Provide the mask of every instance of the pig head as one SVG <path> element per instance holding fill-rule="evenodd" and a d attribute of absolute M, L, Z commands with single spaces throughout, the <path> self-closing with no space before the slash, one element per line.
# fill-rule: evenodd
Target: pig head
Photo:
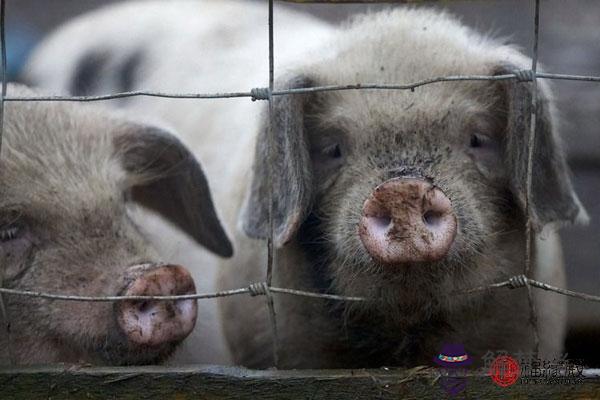
<path fill-rule="evenodd" d="M 194 280 L 184 267 L 160 260 L 148 241 L 129 216 L 128 209 L 140 205 L 154 210 L 182 229 L 200 244 L 222 256 L 231 256 L 232 248 L 216 216 L 202 169 L 186 148 L 171 134 L 163 130 L 114 118 L 93 108 L 76 104 L 10 102 L 5 105 L 3 146 L 0 161 L 0 272 L 2 286 L 15 289 L 87 296 L 126 295 L 174 295 L 195 293 Z M 110 303 L 55 301 L 39 298 L 4 295 L 7 329 L 0 330 L 3 361 L 24 364 L 59 362 L 84 362 L 106 364 L 135 364 L 164 360 L 192 330 L 196 321 L 196 301 L 134 301 Z M 20 86 L 10 85 L 8 95 L 30 95 L 36 94 Z"/>

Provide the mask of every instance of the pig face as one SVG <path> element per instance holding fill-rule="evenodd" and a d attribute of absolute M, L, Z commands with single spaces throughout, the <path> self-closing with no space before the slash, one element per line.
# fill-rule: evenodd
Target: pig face
<path fill-rule="evenodd" d="M 202 170 L 186 148 L 170 134 L 159 129 L 117 120 L 82 105 L 48 103 L 8 103 L 6 107 L 4 140 L 0 162 L 0 249 L 3 286 L 17 289 L 79 295 L 166 295 L 195 293 L 194 282 L 185 268 L 162 262 L 127 211 L 136 204 L 155 210 L 183 229 L 201 244 L 223 256 L 231 255 L 231 246 L 216 217 Z M 10 348 L 5 330 L 0 333 L 2 345 L 17 363 L 80 362 L 126 364 L 155 362 L 165 358 L 194 327 L 196 316 L 196 301 L 98 303 L 54 301 L 28 297 L 4 296 L 10 329 Z M 12 94 L 31 94 L 20 87 L 11 86 Z"/>
<path fill-rule="evenodd" d="M 532 83 L 514 81 L 439 83 L 407 91 L 347 91 L 275 97 L 273 118 L 274 146 L 274 203 L 275 243 L 281 247 L 291 240 L 298 240 L 329 290 L 376 299 L 379 306 L 367 309 L 371 316 L 381 310 L 382 320 L 420 321 L 468 300 L 453 293 L 457 289 L 475 286 L 522 271 L 525 237 L 525 194 Z M 384 16 L 381 21 L 369 21 L 378 31 L 377 42 L 355 35 L 368 30 L 359 24 L 340 41 L 336 58 L 309 65 L 283 79 L 279 87 L 290 88 L 353 83 L 409 83 L 437 76 L 506 74 L 527 67 L 528 61 L 511 47 L 481 40 L 464 28 L 454 37 L 429 25 L 418 31 L 402 32 L 406 43 L 392 48 L 398 37 L 386 37 L 386 28 L 399 37 L 398 26 L 388 27 Z M 549 89 L 544 82 L 538 82 L 538 101 L 531 209 L 533 226 L 538 229 L 549 223 L 574 220 L 583 213 L 567 174 L 567 168 L 557 142 Z M 244 229 L 251 237 L 267 236 L 266 177 L 268 166 L 257 155 L 267 152 L 267 133 L 258 138 L 253 181 L 243 216 Z"/>

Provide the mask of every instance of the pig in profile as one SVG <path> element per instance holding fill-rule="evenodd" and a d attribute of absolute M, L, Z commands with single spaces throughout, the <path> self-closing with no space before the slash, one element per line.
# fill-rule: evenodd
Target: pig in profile
<path fill-rule="evenodd" d="M 93 108 L 76 104 L 39 102 L 7 102 L 5 106 L 3 143 L 0 161 L 0 271 L 4 288 L 89 296 L 112 295 L 166 295 L 195 293 L 195 284 L 190 274 L 184 267 L 163 262 L 128 214 L 129 200 L 155 210 L 183 229 L 199 243 L 224 256 L 231 255 L 231 246 L 215 214 L 204 174 L 195 159 L 179 141 L 166 131 L 114 118 Z M 58 362 L 83 362 L 109 364 L 127 364 L 155 362 L 166 358 L 191 331 L 196 323 L 196 302 L 192 300 L 164 302 L 158 301 L 103 303 L 53 301 L 39 298 L 3 295 L 11 333 L 0 330 L 1 363 L 28 364 Z M 29 96 L 37 94 L 21 86 L 9 85 L 8 95 Z"/>
<path fill-rule="evenodd" d="M 513 80 L 439 83 L 418 87 L 414 92 L 365 90 L 311 93 L 273 97 L 274 165 L 267 164 L 268 122 L 265 103 L 260 111 L 239 100 L 186 107 L 164 100 L 131 100 L 124 108 L 161 117 L 174 124 L 197 156 L 206 162 L 207 173 L 226 224 L 233 233 L 236 255 L 228 261 L 205 260 L 220 265 L 219 285 L 226 289 L 264 280 L 266 253 L 261 239 L 268 236 L 268 169 L 273 171 L 276 265 L 273 286 L 366 297 L 367 301 L 353 304 L 280 295 L 274 299 L 279 331 L 279 366 L 306 368 L 429 364 L 443 343 L 463 343 L 477 364 L 488 350 L 530 351 L 534 348 L 526 290 L 487 291 L 466 295 L 459 290 L 506 279 L 523 272 L 525 250 L 527 153 L 532 83 Z M 81 89 L 86 81 L 87 94 L 123 89 L 178 91 L 237 91 L 261 85 L 267 73 L 267 45 L 255 22 L 265 19 L 265 7 L 249 4 L 205 1 L 204 13 L 194 12 L 188 2 L 130 4 L 109 8 L 82 18 L 59 31 L 43 45 L 31 62 L 28 78 L 57 90 Z M 499 75 L 529 68 L 531 61 L 511 46 L 467 28 L 445 13 L 427 9 L 401 8 L 359 17 L 343 28 L 334 28 L 290 11 L 275 13 L 276 89 L 359 83 L 405 83 L 445 75 Z M 572 187 L 558 137 L 556 117 L 548 82 L 539 81 L 531 208 L 533 225 L 538 233 L 545 226 L 585 219 L 585 214 Z M 252 367 L 267 367 L 273 364 L 271 329 L 262 299 L 222 298 L 221 309 L 226 336 L 235 362 Z M 561 352 L 565 329 L 566 300 L 554 294 L 534 292 L 543 356 L 554 356 Z M 557 286 L 565 286 L 560 241 L 552 230 L 543 238 L 536 233 L 533 277 Z M 105 54 L 103 62 L 95 66 L 97 81 L 82 80 L 92 55 Z M 85 29 L 86 39 L 59 59 L 54 56 Z M 121 36 L 143 38 L 122 43 Z M 232 25 L 230 17 L 235 8 L 237 17 Z M 134 59 L 137 67 L 123 69 Z M 128 86 L 119 87 L 125 75 Z M 228 60 L 225 68 L 218 60 Z"/>

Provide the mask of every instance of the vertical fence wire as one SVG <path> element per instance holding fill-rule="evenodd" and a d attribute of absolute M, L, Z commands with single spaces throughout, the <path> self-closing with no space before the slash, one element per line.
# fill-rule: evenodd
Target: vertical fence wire
<path fill-rule="evenodd" d="M 2 322 L 2 328 L 6 337 L 6 355 L 8 359 L 10 365 L 16 365 L 16 360 L 14 356 L 12 344 L 11 326 L 9 313 L 2 293 L 0 293 L 0 318 Z M 0 288 L 2 288 L 4 284 L 4 277 L 5 265 L 4 253 L 0 257 Z"/>
<path fill-rule="evenodd" d="M 531 208 L 533 157 L 536 137 L 537 109 L 537 98 L 538 92 L 536 72 L 537 72 L 538 53 L 539 31 L 539 22 L 540 0 L 535 0 L 534 27 L 534 36 L 532 60 L 532 72 L 533 72 L 531 101 L 530 126 L 528 141 L 526 192 L 526 210 L 527 214 L 526 229 L 526 241 L 524 274 L 527 278 L 531 278 L 531 264 L 533 260 L 535 249 L 533 244 L 534 234 L 532 227 L 532 215 Z M 530 320 L 534 341 L 534 349 L 536 358 L 539 354 L 539 337 L 536 308 L 533 300 L 533 296 L 531 287 L 528 283 L 526 286 L 530 312 Z"/>
<path fill-rule="evenodd" d="M 6 51 L 5 28 L 5 0 L 0 0 L 0 35 L 1 57 L 1 69 L 2 67 L 1 76 L 2 84 L 0 96 L 0 151 L 1 153 L 4 119 L 4 100 L 6 96 L 7 92 L 7 83 L 6 74 L 7 68 Z"/>
<path fill-rule="evenodd" d="M 3 134 L 4 130 L 4 105 L 7 92 L 7 79 L 6 75 L 7 69 L 6 44 L 5 35 L 5 0 L 0 0 L 0 56 L 1 72 L 0 109 L 0 154 L 1 154 Z M 0 316 L 2 319 L 3 328 L 6 335 L 7 347 L 7 354 L 10 362 L 13 366 L 15 362 L 12 351 L 11 326 L 7 307 L 2 293 L 0 293 Z M 0 289 L 4 284 L 4 277 L 6 265 L 5 260 L 2 253 L 0 260 Z"/>
<path fill-rule="evenodd" d="M 274 255 L 273 239 L 274 237 L 274 223 L 273 219 L 274 203 L 273 189 L 274 175 L 274 146 L 275 142 L 273 126 L 273 121 L 274 117 L 273 106 L 274 76 L 274 29 L 273 4 L 274 0 L 269 0 L 268 9 L 268 30 L 269 40 L 268 44 L 269 72 L 268 113 L 268 152 L 267 156 L 268 162 L 268 225 L 267 252 L 266 291 L 266 297 L 272 334 L 273 346 L 273 361 L 276 368 L 279 364 L 278 355 L 279 341 L 274 303 L 273 297 L 268 288 L 271 286 L 273 273 Z"/>

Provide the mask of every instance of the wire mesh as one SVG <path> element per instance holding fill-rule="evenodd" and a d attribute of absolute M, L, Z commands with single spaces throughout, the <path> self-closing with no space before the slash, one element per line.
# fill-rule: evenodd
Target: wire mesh
<path fill-rule="evenodd" d="M 468 294 L 492 289 L 505 288 L 515 289 L 525 287 L 527 290 L 535 352 L 539 352 L 539 336 L 535 309 L 531 288 L 532 287 L 587 301 L 600 302 L 600 296 L 592 295 L 556 287 L 530 278 L 533 253 L 532 240 L 535 234 L 532 227 L 530 206 L 533 162 L 537 117 L 537 79 L 549 79 L 594 82 L 600 82 L 600 76 L 576 75 L 537 72 L 538 55 L 540 0 L 534 0 L 535 8 L 533 26 L 534 37 L 531 70 L 517 71 L 507 74 L 490 76 L 480 75 L 441 76 L 410 83 L 387 84 L 367 83 L 343 85 L 331 85 L 279 90 L 274 89 L 275 72 L 274 67 L 274 0 L 268 2 L 269 88 L 253 88 L 247 91 L 215 93 L 172 93 L 149 91 L 133 91 L 91 96 L 7 96 L 5 24 L 5 0 L 0 0 L 0 20 L 1 72 L 2 86 L 0 94 L 0 150 L 4 125 L 4 102 L 35 101 L 67 101 L 90 102 L 140 96 L 182 99 L 218 99 L 248 97 L 253 101 L 258 100 L 268 101 L 269 119 L 269 151 L 268 156 L 270 167 L 268 173 L 269 190 L 268 237 L 266 241 L 267 260 L 265 281 L 251 284 L 247 287 L 202 294 L 163 296 L 83 296 L 3 288 L 0 274 L 0 311 L 6 323 L 6 330 L 9 334 L 9 326 L 2 295 L 27 296 L 59 301 L 110 302 L 122 301 L 149 300 L 169 301 L 194 299 L 198 300 L 247 294 L 253 296 L 266 296 L 266 305 L 273 336 L 273 359 L 276 367 L 278 363 L 278 352 L 279 342 L 273 293 L 324 299 L 335 301 L 369 301 L 365 298 L 299 290 L 272 286 L 273 276 L 276 270 L 276 256 L 273 246 L 273 189 L 271 184 L 273 171 L 273 109 L 272 104 L 274 96 L 281 96 L 333 91 L 356 90 L 414 90 L 425 85 L 467 81 L 501 81 L 505 80 L 532 81 L 531 119 L 528 140 L 526 197 L 527 224 L 523 274 L 514 276 L 504 281 L 473 288 L 459 289 L 456 293 Z M 351 1 L 329 1 L 320 2 L 342 3 Z M 314 1 L 290 0 L 296 2 L 316 2 Z"/>

